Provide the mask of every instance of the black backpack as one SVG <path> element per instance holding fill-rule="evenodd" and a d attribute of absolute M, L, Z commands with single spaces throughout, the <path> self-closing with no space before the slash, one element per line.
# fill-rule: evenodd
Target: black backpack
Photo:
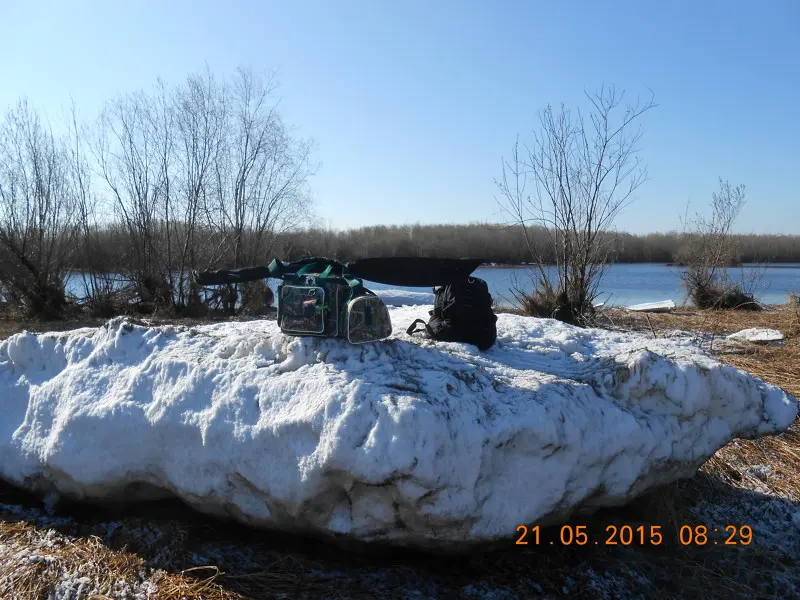
<path fill-rule="evenodd" d="M 462 282 L 452 283 L 435 289 L 434 310 L 428 312 L 432 316 L 427 323 L 421 319 L 416 319 L 406 331 L 409 335 L 426 330 L 430 337 L 439 341 L 465 342 L 476 345 L 481 351 L 491 347 L 496 341 L 496 324 L 497 318 L 492 309 L 492 299 L 486 282 L 479 278 L 471 277 Z M 425 328 L 414 329 L 420 322 Z"/>

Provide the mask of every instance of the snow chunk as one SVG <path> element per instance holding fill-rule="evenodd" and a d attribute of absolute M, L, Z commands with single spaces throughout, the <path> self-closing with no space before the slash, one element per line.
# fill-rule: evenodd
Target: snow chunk
<path fill-rule="evenodd" d="M 797 401 L 779 389 L 711 358 L 687 340 L 653 340 L 641 335 L 577 328 L 552 320 L 499 314 L 497 344 L 485 353 L 463 343 L 440 343 L 405 335 L 406 325 L 427 315 L 428 305 L 390 309 L 395 330 L 390 340 L 354 346 L 340 340 L 283 336 L 274 321 L 218 323 L 189 328 L 140 326 L 119 318 L 100 328 L 34 335 L 22 332 L 0 343 L 0 477 L 41 493 L 56 492 L 80 499 L 131 500 L 174 494 L 201 511 L 230 516 L 254 525 L 349 540 L 378 541 L 410 546 L 464 548 L 466 544 L 508 540 L 519 523 L 558 523 L 575 512 L 624 503 L 651 488 L 693 474 L 699 465 L 734 437 L 755 437 L 785 430 L 797 415 Z"/>
<path fill-rule="evenodd" d="M 766 328 L 748 328 L 729 335 L 728 334 L 727 339 L 746 341 L 757 343 L 769 343 L 783 340 L 784 338 L 783 334 L 778 330 Z"/>
<path fill-rule="evenodd" d="M 644 303 L 628 306 L 627 309 L 631 311 L 642 312 L 655 312 L 653 313 L 669 312 L 675 308 L 675 302 L 672 300 L 667 300 L 656 302 Z"/>
<path fill-rule="evenodd" d="M 755 465 L 748 469 L 747 468 L 747 473 L 763 481 L 767 481 L 771 477 L 773 476 L 773 470 L 771 466 L 767 465 Z"/>

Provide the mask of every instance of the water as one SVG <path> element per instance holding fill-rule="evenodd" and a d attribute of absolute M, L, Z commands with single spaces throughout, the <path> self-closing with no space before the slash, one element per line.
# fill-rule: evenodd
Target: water
<path fill-rule="evenodd" d="M 686 295 L 681 286 L 681 268 L 667 266 L 661 263 L 612 264 L 601 281 L 599 301 L 604 301 L 608 305 L 626 305 L 671 299 L 678 304 L 686 303 Z M 777 268 L 746 267 L 728 269 L 732 280 L 748 282 L 756 278 L 754 289 L 758 300 L 767 304 L 778 304 L 786 302 L 788 293 L 792 291 L 800 294 L 800 263 L 782 264 Z M 526 267 L 500 268 L 480 267 L 473 274 L 487 281 L 492 294 L 502 306 L 514 304 L 512 290 L 518 288 L 529 292 L 532 288 L 531 279 L 533 269 Z M 82 274 L 76 273 L 68 278 L 67 291 L 79 297 L 83 296 Z M 365 281 L 366 287 L 373 290 L 390 289 L 430 292 L 431 288 L 391 286 L 374 282 Z M 276 292 L 278 282 L 270 278 L 269 285 Z"/>
<path fill-rule="evenodd" d="M 682 268 L 667 266 L 661 263 L 612 264 L 601 281 L 599 301 L 604 301 L 608 305 L 620 306 L 671 299 L 678 304 L 686 304 L 686 295 L 681 285 Z M 800 293 L 800 264 L 787 268 L 767 268 L 749 267 L 728 269 L 731 280 L 748 282 L 755 277 L 757 281 L 754 289 L 758 300 L 767 304 L 780 304 L 786 302 L 789 291 Z M 512 291 L 518 287 L 529 292 L 533 287 L 530 277 L 534 274 L 533 269 L 526 267 L 502 268 L 480 267 L 473 274 L 487 281 L 492 294 L 501 305 L 510 305 L 514 303 Z M 370 282 L 364 282 L 369 289 L 388 289 L 399 287 Z M 403 287 L 410 291 L 432 291 L 428 288 Z"/>

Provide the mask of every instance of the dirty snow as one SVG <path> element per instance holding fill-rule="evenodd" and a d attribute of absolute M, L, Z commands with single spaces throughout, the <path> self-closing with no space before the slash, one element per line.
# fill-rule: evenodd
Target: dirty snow
<path fill-rule="evenodd" d="M 773 474 L 773 470 L 771 466 L 767 465 L 755 465 L 751 467 L 745 472 L 763 481 L 767 481 Z"/>
<path fill-rule="evenodd" d="M 409 338 L 404 328 L 417 317 L 425 318 L 429 305 L 391 309 L 395 332 L 389 341 L 353 346 L 344 341 L 283 336 L 273 321 L 212 324 L 194 327 L 147 327 L 116 318 L 104 327 L 43 334 L 18 333 L 0 345 L 0 477 L 27 488 L 85 499 L 129 500 L 174 495 L 202 511 L 232 516 L 246 523 L 297 532 L 416 546 L 464 548 L 465 543 L 507 540 L 519 523 L 555 523 L 575 512 L 623 503 L 656 485 L 692 475 L 701 463 L 734 437 L 754 437 L 782 431 L 796 418 L 797 402 L 778 389 L 709 357 L 688 341 L 655 340 L 632 334 L 575 328 L 552 320 L 499 315 L 497 345 L 484 353 L 469 345 Z"/>
<path fill-rule="evenodd" d="M 726 525 L 739 528 L 746 525 L 752 528 L 752 545 L 780 552 L 796 560 L 800 560 L 800 529 L 797 504 L 793 501 L 776 496 L 768 496 L 766 491 L 738 490 L 737 494 L 731 494 L 723 500 L 719 498 L 708 500 L 703 499 L 690 509 L 691 513 L 697 517 L 698 523 L 706 525 L 709 529 L 709 539 L 723 542 L 731 532 L 725 530 Z"/>

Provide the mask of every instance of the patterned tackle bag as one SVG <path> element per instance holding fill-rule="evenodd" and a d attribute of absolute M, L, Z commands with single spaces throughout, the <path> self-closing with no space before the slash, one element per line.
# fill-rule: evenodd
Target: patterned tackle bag
<path fill-rule="evenodd" d="M 282 332 L 293 335 L 343 338 L 354 344 L 376 341 L 387 337 L 393 332 L 387 307 L 381 299 L 363 286 L 362 280 L 352 276 L 347 266 L 337 261 L 316 257 L 286 264 L 276 259 L 268 266 L 270 277 L 279 278 L 281 282 L 278 287 L 278 324 Z"/>

